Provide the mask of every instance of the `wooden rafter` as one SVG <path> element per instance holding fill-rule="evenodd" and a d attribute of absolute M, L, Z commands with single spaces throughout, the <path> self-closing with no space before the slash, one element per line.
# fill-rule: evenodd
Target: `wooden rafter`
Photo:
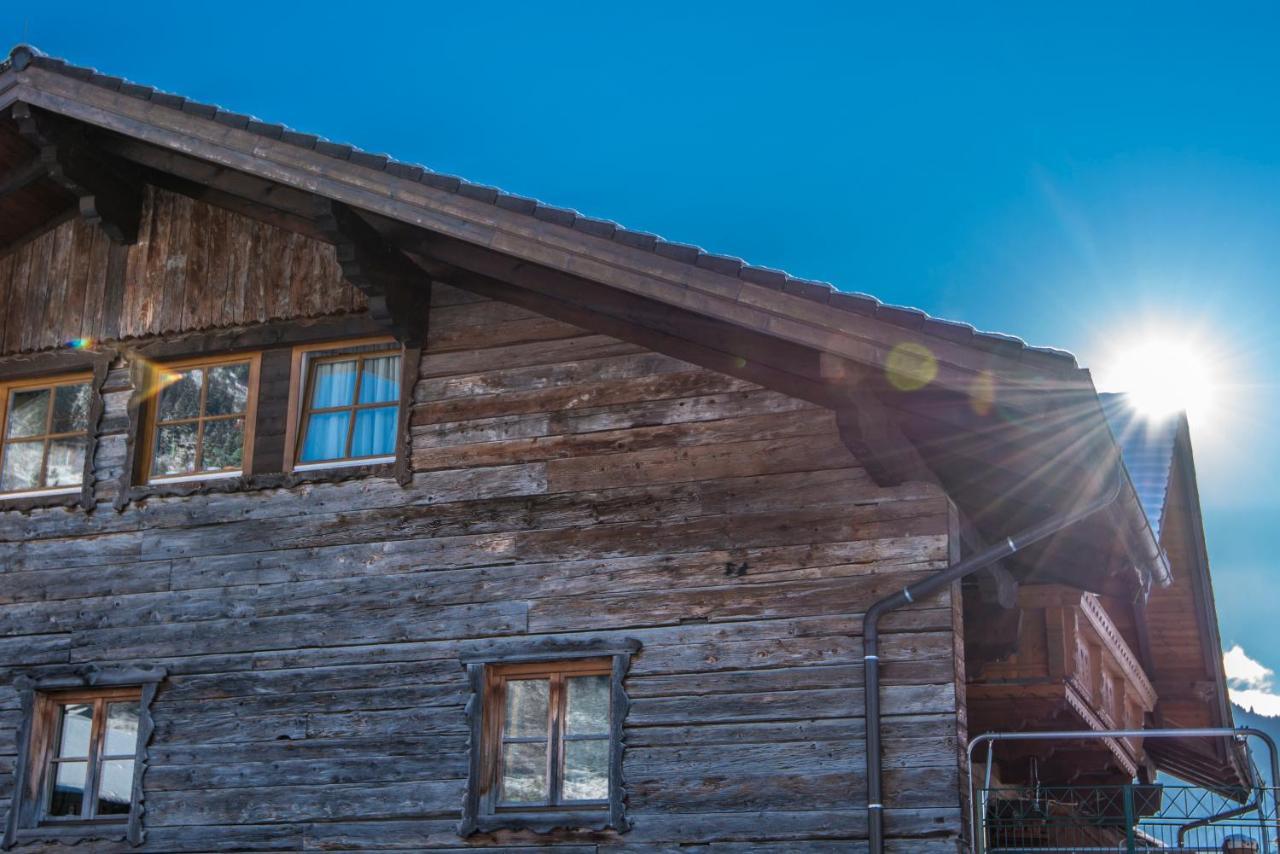
<path fill-rule="evenodd" d="M 42 159 L 38 155 L 16 165 L 0 175 L 0 198 L 6 197 L 23 189 L 46 175 L 48 170 Z"/>
<path fill-rule="evenodd" d="M 137 241 L 142 205 L 142 181 L 131 167 L 96 150 L 87 143 L 81 134 L 70 126 L 24 103 L 13 105 L 12 113 L 21 134 L 38 148 L 38 160 L 49 177 L 77 198 L 80 215 L 87 221 L 101 227 L 111 240 L 119 244 L 131 244 Z"/>
<path fill-rule="evenodd" d="M 922 459 L 915 446 L 905 435 L 890 412 L 872 392 L 856 394 L 851 403 L 837 410 L 837 422 L 842 440 L 880 487 L 895 486 L 908 481 L 921 481 L 936 482 L 936 478 Z"/>
<path fill-rule="evenodd" d="M 350 207 L 334 201 L 319 222 L 320 229 L 336 247 L 338 260 L 346 279 L 367 296 L 369 314 L 378 322 L 391 329 L 398 339 L 410 345 L 420 344 L 425 330 L 429 299 L 429 274 L 398 249 L 387 243 L 372 226 Z"/>

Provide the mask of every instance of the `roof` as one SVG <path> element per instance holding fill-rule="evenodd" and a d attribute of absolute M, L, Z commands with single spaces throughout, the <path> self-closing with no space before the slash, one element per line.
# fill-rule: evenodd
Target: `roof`
<path fill-rule="evenodd" d="M 192 100 L 45 55 L 30 45 L 17 45 L 0 65 L 0 72 L 33 66 L 145 101 L 152 102 L 272 139 L 468 198 L 687 263 L 847 311 L 1009 357 L 1039 361 L 1047 367 L 1078 368 L 1074 355 L 1061 349 L 1030 345 L 1015 336 L 977 330 L 969 324 L 932 317 L 919 309 L 886 304 L 870 295 L 839 290 L 828 283 L 798 278 L 776 269 L 748 264 L 740 258 L 711 253 L 693 245 L 670 241 L 652 233 L 624 228 L 616 222 L 586 216 L 574 210 L 551 205 L 406 162 L 275 124 L 213 105 Z"/>
<path fill-rule="evenodd" d="M 1157 418 L 1145 416 L 1131 405 L 1127 395 L 1118 393 L 1100 393 L 1099 398 L 1103 411 L 1121 452 L 1121 456 L 1155 536 L 1159 539 L 1165 511 L 1180 421 L 1185 416 L 1180 413 Z"/>

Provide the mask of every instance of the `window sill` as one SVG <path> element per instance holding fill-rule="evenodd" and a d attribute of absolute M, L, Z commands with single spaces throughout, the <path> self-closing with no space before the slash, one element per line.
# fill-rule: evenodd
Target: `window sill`
<path fill-rule="evenodd" d="M 174 484 L 183 484 L 239 478 L 243 478 L 243 471 L 226 471 L 201 474 L 182 475 L 169 477 L 157 477 L 149 480 L 147 486 L 153 487 Z"/>
<path fill-rule="evenodd" d="M 505 811 L 478 816 L 473 827 L 459 829 L 463 836 L 478 832 L 485 833 L 503 830 L 523 830 L 539 833 L 548 833 L 559 830 L 582 830 L 599 831 L 608 829 L 625 830 L 612 824 L 609 808 L 603 807 L 594 809 Z"/>
<path fill-rule="evenodd" d="M 321 468 L 282 473 L 264 473 L 245 476 L 239 472 L 227 476 L 161 481 L 129 487 L 128 498 L 130 502 L 159 497 L 182 497 L 194 495 L 260 491 L 270 489 L 286 489 L 309 483 L 334 483 L 369 477 L 395 478 L 394 457 L 384 462 L 361 461 L 357 464 L 342 466 L 326 466 Z"/>
<path fill-rule="evenodd" d="M 82 501 L 85 487 L 78 485 L 74 487 L 0 494 L 0 511 L 27 511 L 37 509 L 59 507 L 74 507 Z"/>
<path fill-rule="evenodd" d="M 107 821 L 90 821 L 43 824 L 33 828 L 18 829 L 14 834 L 14 842 L 20 845 L 36 843 L 58 843 L 66 845 L 89 841 L 128 841 L 128 819 Z"/>
<path fill-rule="evenodd" d="M 292 469 L 293 473 L 302 474 L 312 472 L 320 472 L 335 469 L 345 469 L 350 468 L 373 467 L 394 464 L 396 459 L 394 455 L 386 456 L 345 460 L 324 461 L 295 465 Z"/>

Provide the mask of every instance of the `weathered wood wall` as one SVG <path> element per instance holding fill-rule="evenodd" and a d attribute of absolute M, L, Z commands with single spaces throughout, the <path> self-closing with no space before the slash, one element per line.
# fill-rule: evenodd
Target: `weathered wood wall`
<path fill-rule="evenodd" d="M 0 257 L 0 353 L 15 353 L 59 347 L 76 338 L 107 340 L 254 323 L 278 318 L 309 317 L 364 310 L 364 296 L 344 281 L 332 246 L 181 195 L 149 187 L 146 194 L 138 243 L 127 247 L 112 246 L 101 230 L 73 217 Z"/>
<path fill-rule="evenodd" d="M 57 509 L 0 517 L 0 662 L 8 672 L 57 664 L 146 662 L 170 669 L 152 708 L 156 729 L 145 786 L 147 848 L 154 850 L 446 849 L 551 845 L 560 852 L 685 851 L 682 843 L 716 843 L 715 851 L 849 851 L 865 845 L 861 614 L 872 601 L 944 565 L 952 548 L 950 503 L 932 486 L 877 488 L 840 443 L 831 412 L 651 352 L 448 288 L 438 288 L 412 414 L 414 478 L 406 489 L 387 478 L 134 502 L 117 514 L 106 500 L 91 514 Z M 628 833 L 456 837 L 466 771 L 462 641 L 564 633 L 634 637 L 644 643 L 631 668 L 624 768 L 633 829 Z M 894 852 L 956 851 L 960 823 L 957 691 L 964 688 L 958 611 L 947 596 L 888 616 L 883 647 L 888 825 Z M 107 499 L 123 459 L 128 373 L 122 365 L 111 373 L 98 460 L 100 498 Z M 9 688 L 0 688 L 0 797 L 10 795 L 17 707 Z"/>

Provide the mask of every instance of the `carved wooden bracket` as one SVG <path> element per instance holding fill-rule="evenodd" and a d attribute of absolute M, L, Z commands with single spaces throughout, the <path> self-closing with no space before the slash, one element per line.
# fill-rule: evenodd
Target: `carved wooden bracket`
<path fill-rule="evenodd" d="M 318 224 L 325 236 L 336 245 L 338 259 L 346 279 L 366 295 L 371 316 L 381 324 L 392 329 L 397 338 L 410 345 L 420 345 L 425 332 L 429 299 L 430 276 L 399 249 L 389 244 L 374 227 L 349 206 L 336 201 L 330 203 L 329 211 Z"/>
<path fill-rule="evenodd" d="M 137 241 L 143 194 L 142 180 L 133 168 L 92 148 L 76 129 L 23 103 L 13 105 L 12 113 L 21 134 L 39 149 L 38 158 L 47 176 L 77 197 L 81 216 L 88 222 L 100 226 L 110 239 L 119 244 L 131 244 Z"/>

